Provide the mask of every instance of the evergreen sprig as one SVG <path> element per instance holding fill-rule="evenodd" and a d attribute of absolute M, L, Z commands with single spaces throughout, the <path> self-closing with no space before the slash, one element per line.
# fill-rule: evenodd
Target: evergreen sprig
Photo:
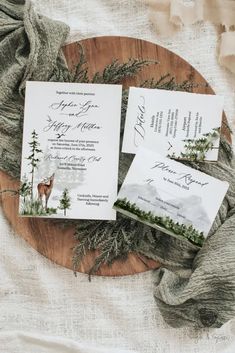
<path fill-rule="evenodd" d="M 130 252 L 135 252 L 142 238 L 145 237 L 151 238 L 152 233 L 152 229 L 143 225 L 143 224 L 139 222 L 118 214 L 116 221 L 82 221 L 78 223 L 74 236 L 78 244 L 74 247 L 73 260 L 73 266 L 75 273 L 78 270 L 82 260 L 87 253 L 91 251 L 99 250 L 99 254 L 89 272 L 90 276 L 98 271 L 101 265 L 104 264 L 111 265 L 116 260 L 125 260 Z"/>
<path fill-rule="evenodd" d="M 87 83 L 114 84 L 121 83 L 122 80 L 126 78 L 135 76 L 142 68 L 153 64 L 157 64 L 157 61 L 149 60 L 141 60 L 133 58 L 129 58 L 126 62 L 120 63 L 118 59 L 114 60 L 109 64 L 100 72 L 96 72 L 90 80 L 89 75 L 89 71 L 83 47 L 80 43 L 77 43 L 77 47 L 79 52 L 79 62 L 73 67 L 71 71 L 66 67 L 64 67 L 58 71 L 54 72 L 57 81 L 62 81 L 66 82 Z"/>
<path fill-rule="evenodd" d="M 98 271 L 100 267 L 103 263 L 110 265 L 117 259 L 125 259 L 129 252 L 138 251 L 138 247 L 142 239 L 147 239 L 149 243 L 153 242 L 156 237 L 154 228 L 147 226 L 142 223 L 118 214 L 116 221 L 79 221 L 62 219 L 64 221 L 51 219 L 50 222 L 55 222 L 62 227 L 68 226 L 74 224 L 76 227 L 74 235 L 77 243 L 73 250 L 73 263 L 74 271 L 77 271 L 85 255 L 90 251 L 98 250 L 100 255 L 96 259 L 94 264 L 90 270 L 90 275 Z M 77 43 L 79 54 L 79 62 L 71 71 L 65 66 L 55 70 L 52 75 L 54 81 L 86 83 L 120 83 L 127 77 L 134 77 L 143 68 L 152 64 L 156 64 L 156 61 L 146 60 L 130 59 L 124 63 L 120 63 L 117 59 L 105 67 L 103 71 L 97 73 L 90 78 L 85 54 L 81 44 Z M 152 78 L 141 83 L 141 87 L 162 89 L 191 92 L 197 85 L 188 80 L 179 83 L 169 72 L 157 79 Z M 122 135 L 128 99 L 128 90 L 123 90 L 122 107 Z M 130 162 L 129 156 L 121 157 L 126 170 Z M 24 187 L 22 184 L 23 189 L 17 190 L 8 190 L 16 195 L 23 191 L 22 197 L 24 193 Z M 122 177 L 123 180 L 124 171 Z"/>
<path fill-rule="evenodd" d="M 153 78 L 149 80 L 145 80 L 141 85 L 141 87 L 145 88 L 162 89 L 178 91 L 182 91 L 191 92 L 197 85 L 193 83 L 189 80 L 185 80 L 182 82 L 177 82 L 175 77 L 174 77 L 168 73 L 164 75 L 163 75 L 157 80 Z"/>
<path fill-rule="evenodd" d="M 152 64 L 156 64 L 158 62 L 147 60 L 142 60 L 129 58 L 128 62 L 122 63 L 120 64 L 118 60 L 117 59 L 115 60 L 110 64 L 106 66 L 102 73 L 97 72 L 91 81 L 93 83 L 107 83 L 112 84 L 119 83 L 124 79 L 128 77 L 131 77 L 135 75 L 139 72 L 142 67 L 145 67 Z"/>
<path fill-rule="evenodd" d="M 90 270 L 89 275 L 93 274 L 97 272 L 102 264 L 111 264 L 118 259 L 126 259 L 128 253 L 137 251 L 140 238 L 152 239 L 155 233 L 154 229 L 138 221 L 136 221 L 119 214 L 115 222 L 105 221 L 79 221 L 76 226 L 74 237 L 78 243 L 73 250 L 73 264 L 74 272 L 76 273 L 84 257 L 88 252 L 98 250 L 99 254 Z M 146 60 L 130 59 L 125 63 L 119 63 L 117 59 L 105 67 L 103 71 L 96 73 L 89 81 L 88 74 L 88 69 L 85 56 L 82 48 L 80 45 L 80 63 L 73 69 L 73 73 L 69 79 L 72 82 L 113 83 L 121 83 L 124 78 L 133 77 L 144 67 L 153 64 L 157 62 Z M 175 78 L 168 73 L 162 76 L 157 80 L 153 79 L 145 81 L 139 86 L 149 88 L 155 88 L 182 91 L 190 91 L 197 86 L 188 80 L 181 82 L 177 82 Z M 128 100 L 128 89 L 124 89 L 122 99 L 122 106 L 121 137 L 123 133 L 125 117 Z M 121 157 L 125 166 L 130 164 L 127 155 L 124 161 Z"/>
<path fill-rule="evenodd" d="M 70 82 L 74 82 L 89 83 L 88 73 L 88 69 L 84 51 L 82 45 L 79 43 L 77 43 L 77 45 L 79 52 L 79 60 L 78 64 L 74 67 L 72 71 L 71 70 Z"/>

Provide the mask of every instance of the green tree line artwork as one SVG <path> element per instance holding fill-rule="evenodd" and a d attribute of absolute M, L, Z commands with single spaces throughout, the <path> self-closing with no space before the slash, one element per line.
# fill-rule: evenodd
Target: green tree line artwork
<path fill-rule="evenodd" d="M 125 198 L 121 199 L 117 199 L 113 206 L 118 209 L 122 209 L 131 215 L 132 214 L 138 217 L 140 221 L 149 223 L 158 226 L 167 230 L 171 232 L 175 235 L 184 237 L 185 238 L 194 244 L 199 245 L 197 246 L 202 246 L 204 239 L 203 232 L 200 232 L 191 225 L 188 226 L 184 224 L 181 224 L 172 220 L 169 216 L 164 217 L 155 215 L 150 211 L 146 212 L 141 209 L 134 203 L 132 203 Z"/>
<path fill-rule="evenodd" d="M 35 190 L 34 184 L 35 172 L 38 167 L 40 161 L 40 157 L 43 152 L 40 148 L 40 144 L 38 140 L 38 135 L 34 129 L 31 134 L 31 139 L 29 143 L 30 151 L 29 156 L 25 158 L 29 161 L 30 172 L 29 173 L 30 175 L 29 180 L 25 174 L 21 181 L 21 186 L 19 192 L 21 197 L 20 208 L 20 214 L 27 216 L 48 216 L 57 213 L 57 209 L 63 210 L 63 215 L 66 216 L 66 212 L 70 207 L 71 203 L 71 199 L 69 194 L 69 190 L 65 188 L 60 198 L 58 207 L 48 207 L 49 198 L 53 189 L 54 182 L 55 176 L 55 172 L 50 176 L 45 176 L 44 180 L 36 185 L 36 193 L 34 192 Z"/>
<path fill-rule="evenodd" d="M 174 153 L 170 155 L 167 156 L 171 158 L 182 159 L 192 161 L 204 161 L 206 157 L 207 152 L 215 148 L 214 146 L 214 142 L 219 138 L 220 134 L 220 128 L 214 128 L 211 132 L 203 134 L 203 137 L 202 137 L 198 139 L 187 139 L 183 140 L 185 143 L 184 148 L 184 152 L 180 152 L 180 155 L 178 156 Z"/>

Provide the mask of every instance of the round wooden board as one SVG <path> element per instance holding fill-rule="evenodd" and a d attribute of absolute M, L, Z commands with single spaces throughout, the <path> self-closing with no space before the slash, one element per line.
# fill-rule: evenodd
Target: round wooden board
<path fill-rule="evenodd" d="M 205 80 L 190 64 L 175 54 L 164 48 L 149 42 L 132 38 L 122 37 L 98 37 L 87 39 L 80 42 L 84 50 L 89 69 L 89 77 L 92 77 L 97 71 L 101 71 L 106 65 L 111 63 L 116 58 L 120 62 L 124 62 L 131 58 L 146 59 L 160 62 L 157 64 L 153 64 L 143 68 L 139 74 L 134 78 L 125 79 L 122 83 L 124 87 L 134 86 L 138 86 L 147 79 L 153 78 L 158 79 L 163 75 L 169 73 L 175 76 L 177 82 L 181 82 L 185 80 L 191 80 L 199 85 L 193 91 L 199 93 L 214 93 Z M 37 218 L 23 218 L 18 216 L 18 197 L 9 197 L 8 193 L 1 196 L 3 210 L 9 222 L 18 235 L 25 239 L 33 248 L 46 257 L 56 263 L 67 268 L 72 269 L 72 249 L 75 244 L 73 237 L 74 229 L 73 227 L 63 229 L 49 221 Z M 159 267 L 158 263 L 131 253 L 125 262 L 116 262 L 110 267 L 104 265 L 97 274 L 99 275 L 114 276 L 132 274 L 143 272 L 147 270 Z M 77 44 L 73 43 L 64 47 L 64 53 L 70 68 L 78 63 L 80 55 Z M 0 189 L 19 189 L 19 181 L 12 178 L 3 172 L 0 172 Z M 84 273 L 88 272 L 97 255 L 97 251 L 86 256 L 79 271 Z M 226 127 L 222 127 L 222 132 L 230 142 L 230 135 Z M 225 114 L 222 119 L 226 121 Z"/>

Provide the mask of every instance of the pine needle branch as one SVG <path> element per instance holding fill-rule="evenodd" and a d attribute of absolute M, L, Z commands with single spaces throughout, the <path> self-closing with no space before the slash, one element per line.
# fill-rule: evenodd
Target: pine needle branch
<path fill-rule="evenodd" d="M 79 58 L 79 62 L 73 69 L 71 75 L 71 82 L 89 83 L 88 73 L 88 69 L 86 60 L 84 50 L 81 44 L 77 42 L 77 44 L 76 42 L 80 54 Z"/>
<path fill-rule="evenodd" d="M 144 239 L 149 246 L 156 247 L 156 235 L 155 230 L 137 221 L 118 214 L 117 221 L 92 221 L 86 220 L 78 222 L 74 220 L 59 220 L 51 219 L 50 222 L 54 222 L 62 227 L 76 226 L 74 236 L 77 243 L 73 249 L 73 267 L 75 275 L 87 253 L 99 249 L 99 255 L 96 259 L 89 273 L 89 279 L 93 273 L 97 272 L 102 264 L 110 265 L 116 260 L 126 259 L 129 252 L 138 252 L 141 241 Z M 120 63 L 117 59 L 107 66 L 101 72 L 97 72 L 90 80 L 88 72 L 88 66 L 83 48 L 81 44 L 77 43 L 79 54 L 79 62 L 71 71 L 63 65 L 52 74 L 54 81 L 67 82 L 90 83 L 99 83 L 116 84 L 129 77 L 133 77 L 143 68 L 149 65 L 156 64 L 156 61 L 146 60 L 130 59 L 124 63 Z M 194 88 L 200 86 L 188 80 L 181 82 L 177 82 L 175 78 L 169 72 L 158 79 L 153 78 L 142 83 L 141 87 L 191 92 Z M 121 155 L 120 154 L 119 185 L 124 178 L 132 159 L 129 155 Z M 122 113 L 121 136 L 123 135 L 125 117 L 128 100 L 128 90 L 123 90 L 122 105 Z M 232 153 L 231 147 L 221 138 L 221 145 L 226 153 Z M 196 162 L 191 162 L 185 161 L 184 164 L 199 168 Z M 229 130 L 231 132 L 227 124 L 223 122 Z"/>
<path fill-rule="evenodd" d="M 123 63 L 119 63 L 117 59 L 112 62 L 111 64 L 107 65 L 103 71 L 103 72 L 99 73 L 99 72 L 96 73 L 91 81 L 93 83 L 107 83 L 111 84 L 120 83 L 124 78 L 131 77 L 135 75 L 139 72 L 142 67 L 145 67 L 152 64 L 156 64 L 157 62 L 156 61 L 146 60 L 142 60 L 129 58 L 128 62 Z"/>
<path fill-rule="evenodd" d="M 157 81 L 153 78 L 149 80 L 145 80 L 141 85 L 141 87 L 145 88 L 162 89 L 178 91 L 183 91 L 190 92 L 194 89 L 193 88 L 197 87 L 197 84 L 192 83 L 190 80 L 185 80 L 182 82 L 177 82 L 175 78 L 168 73 L 164 75 L 162 75 Z"/>
<path fill-rule="evenodd" d="M 225 126 L 226 130 L 227 129 L 230 134 L 233 134 L 233 131 L 227 122 L 223 119 L 222 121 L 222 125 Z"/>
<path fill-rule="evenodd" d="M 74 235 L 78 243 L 74 248 L 73 264 L 74 272 L 77 271 L 85 255 L 90 251 L 99 250 L 100 254 L 95 261 L 89 272 L 89 278 L 93 274 L 97 272 L 102 264 L 111 265 L 116 260 L 123 260 L 127 258 L 129 252 L 136 251 L 141 238 L 153 230 L 150 228 L 137 221 L 133 220 L 119 214 L 116 221 L 85 221 L 78 224 Z"/>

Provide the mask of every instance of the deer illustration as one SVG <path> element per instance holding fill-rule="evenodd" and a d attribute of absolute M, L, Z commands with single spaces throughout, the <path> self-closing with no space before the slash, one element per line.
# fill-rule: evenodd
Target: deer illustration
<path fill-rule="evenodd" d="M 47 208 L 48 200 L 50 196 L 53 186 L 54 179 L 55 175 L 55 173 L 54 173 L 47 179 L 49 180 L 45 181 L 44 180 L 37 185 L 38 194 L 38 198 L 41 202 L 42 204 L 42 199 L 44 195 L 45 197 L 45 209 L 47 212 Z"/>

